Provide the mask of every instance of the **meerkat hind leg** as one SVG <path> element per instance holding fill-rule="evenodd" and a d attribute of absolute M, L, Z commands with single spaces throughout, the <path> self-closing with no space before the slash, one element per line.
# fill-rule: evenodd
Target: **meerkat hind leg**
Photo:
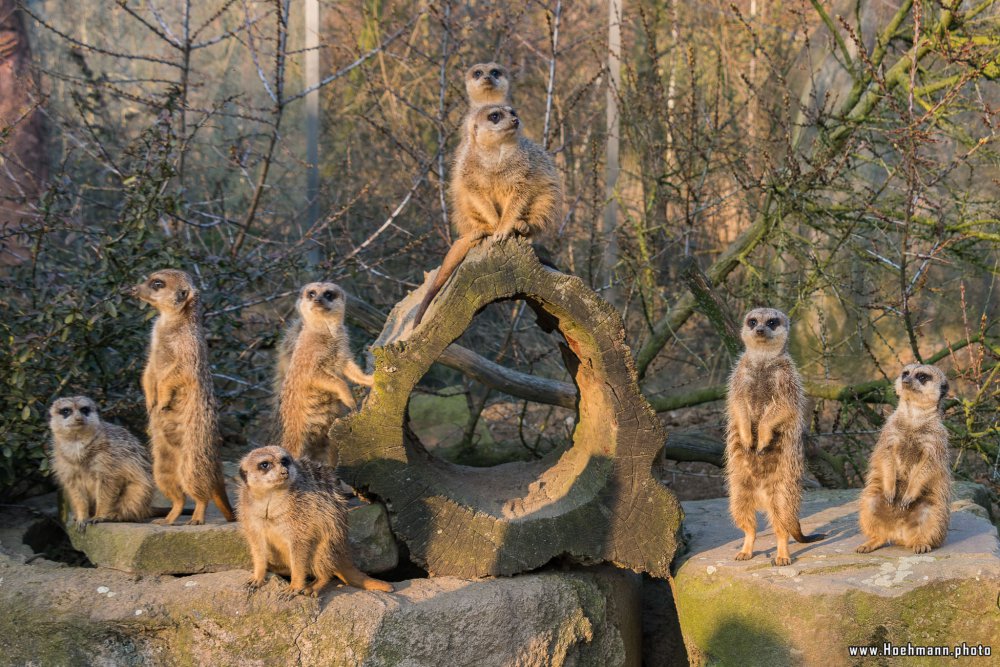
<path fill-rule="evenodd" d="M 182 513 L 184 508 L 184 497 L 182 496 L 178 498 L 170 498 L 172 505 L 170 512 L 163 518 L 154 519 L 152 523 L 160 525 L 172 525 Z"/>
<path fill-rule="evenodd" d="M 751 495 L 734 484 L 731 490 L 730 511 L 735 524 L 745 534 L 743 544 L 740 550 L 734 559 L 740 561 L 752 559 L 757 527 L 756 512 Z"/>
<path fill-rule="evenodd" d="M 191 519 L 189 520 L 188 525 L 204 525 L 204 519 L 207 507 L 207 501 L 200 499 L 196 499 L 195 506 Z"/>
<path fill-rule="evenodd" d="M 790 535 L 788 531 L 783 528 L 780 524 L 775 524 L 774 528 L 777 540 L 777 551 L 776 555 L 771 562 L 773 566 L 786 566 L 791 564 L 788 544 Z"/>
<path fill-rule="evenodd" d="M 220 482 L 217 486 L 213 493 L 213 501 L 222 513 L 227 522 L 232 522 L 236 520 L 235 515 L 229 501 L 224 484 Z"/>

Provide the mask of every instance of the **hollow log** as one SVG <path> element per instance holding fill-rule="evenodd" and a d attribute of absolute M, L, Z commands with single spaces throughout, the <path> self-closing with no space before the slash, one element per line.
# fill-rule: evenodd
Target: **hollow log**
<path fill-rule="evenodd" d="M 621 317 L 579 279 L 543 266 L 524 240 L 514 239 L 474 248 L 429 309 L 420 327 L 414 330 L 411 320 L 433 275 L 394 308 L 372 350 L 375 363 L 374 384 L 360 412 L 335 423 L 330 435 L 338 442 L 342 478 L 363 493 L 385 501 L 394 533 L 407 544 L 412 558 L 434 574 L 474 577 L 517 574 L 537 568 L 560 556 L 584 563 L 609 562 L 621 567 L 665 578 L 677 546 L 682 514 L 677 498 L 651 476 L 652 462 L 665 441 L 664 430 L 639 388 Z M 488 468 L 474 468 L 449 463 L 428 452 L 407 424 L 407 405 L 411 391 L 447 347 L 469 327 L 475 314 L 492 302 L 524 298 L 547 325 L 552 323 L 579 363 L 573 364 L 578 416 L 570 447 L 534 462 L 514 462 Z"/>

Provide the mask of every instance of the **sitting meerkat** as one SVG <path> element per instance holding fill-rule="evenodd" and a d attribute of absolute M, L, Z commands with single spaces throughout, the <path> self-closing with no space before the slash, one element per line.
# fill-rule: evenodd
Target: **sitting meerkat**
<path fill-rule="evenodd" d="M 542 147 L 521 135 L 518 114 L 512 107 L 502 106 L 482 106 L 476 110 L 453 166 L 449 189 L 455 226 L 459 236 L 447 253 L 414 317 L 414 326 L 418 326 L 434 298 L 471 249 L 490 237 L 499 241 L 516 234 L 529 238 L 554 227 L 558 219 L 562 196 L 558 175 L 552 158 Z"/>
<path fill-rule="evenodd" d="M 336 460 L 328 435 L 329 428 L 344 408 L 351 411 L 356 410 L 356 403 L 348 381 L 370 387 L 374 377 L 364 372 L 353 359 L 347 330 L 344 324 L 346 294 L 337 284 L 317 281 L 303 286 L 297 305 L 300 319 L 289 326 L 280 344 L 276 368 L 275 389 L 279 396 L 278 409 L 282 432 L 282 446 L 294 456 Z"/>
<path fill-rule="evenodd" d="M 95 403 L 87 396 L 57 398 L 51 406 L 49 423 L 52 434 L 51 460 L 56 479 L 66 496 L 77 527 L 83 530 L 88 524 L 106 521 L 131 522 L 146 520 L 150 516 L 153 486 L 149 456 L 145 447 L 127 429 L 101 420 Z"/>
<path fill-rule="evenodd" d="M 804 457 L 802 442 L 805 402 L 801 379 L 787 350 L 790 322 L 783 312 L 770 308 L 756 308 L 747 313 L 740 333 L 745 347 L 729 379 L 727 401 L 726 471 L 732 517 L 737 527 L 745 532 L 745 540 L 735 560 L 752 559 L 756 530 L 756 510 L 766 511 L 777 538 L 777 553 L 771 564 L 776 566 L 789 565 L 791 561 L 788 549 L 789 535 L 801 543 L 822 539 L 824 534 L 802 535 L 799 518 Z"/>
<path fill-rule="evenodd" d="M 948 435 L 942 421 L 940 406 L 949 388 L 945 374 L 933 365 L 910 364 L 904 367 L 894 386 L 900 403 L 884 424 L 870 461 L 866 483 L 860 498 L 859 523 L 867 541 L 857 548 L 857 552 L 866 553 L 879 548 L 889 542 L 912 549 L 916 554 L 925 553 L 940 546 L 947 536 L 952 482 L 949 464 Z"/>
<path fill-rule="evenodd" d="M 392 584 L 366 576 L 353 563 L 347 538 L 346 500 L 337 490 L 338 481 L 331 468 L 307 459 L 295 460 L 287 450 L 275 445 L 252 450 L 240 463 L 241 486 L 237 511 L 241 527 L 249 545 L 253 562 L 253 576 L 248 585 L 253 589 L 265 584 L 267 569 L 291 576 L 289 592 L 316 596 L 334 576 L 349 585 L 367 590 L 393 591 Z M 305 584 L 309 575 L 315 578 L 311 585 Z"/>

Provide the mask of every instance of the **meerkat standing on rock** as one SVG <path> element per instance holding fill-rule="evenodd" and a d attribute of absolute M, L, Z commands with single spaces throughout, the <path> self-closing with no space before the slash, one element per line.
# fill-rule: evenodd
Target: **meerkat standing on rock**
<path fill-rule="evenodd" d="M 747 313 L 740 333 L 746 348 L 729 378 L 727 401 L 728 422 L 726 452 L 726 469 L 732 519 L 745 534 L 743 545 L 735 560 L 752 559 L 756 530 L 756 511 L 766 511 L 777 538 L 777 553 L 771 564 L 780 566 L 792 563 L 788 549 L 789 535 L 801 543 L 822 539 L 824 535 L 803 535 L 799 521 L 803 467 L 804 394 L 800 377 L 787 350 L 790 322 L 783 312 L 769 308 L 757 308 Z"/>
<path fill-rule="evenodd" d="M 57 399 L 50 408 L 50 426 L 52 434 L 52 467 L 58 482 L 66 496 L 77 527 L 83 529 L 87 524 L 105 521 L 136 522 L 150 517 L 153 490 L 148 453 L 139 441 L 124 428 L 101 420 L 95 403 L 89 397 L 77 396 Z"/>
<path fill-rule="evenodd" d="M 860 499 L 859 524 L 868 541 L 856 548 L 859 553 L 866 553 L 879 548 L 889 542 L 912 549 L 920 555 L 938 547 L 944 542 L 948 530 L 951 495 L 951 477 L 949 465 L 948 435 L 941 418 L 940 406 L 950 387 L 943 372 L 931 365 L 910 364 L 904 367 L 894 386 L 899 399 L 898 407 L 886 421 L 871 457 L 866 484 Z"/>
<path fill-rule="evenodd" d="M 509 106 L 487 106 L 477 109 L 468 130 L 467 143 L 457 156 L 450 185 L 453 217 L 459 236 L 446 255 L 414 318 L 414 326 L 419 325 L 432 300 L 471 249 L 490 236 L 499 241 L 516 234 L 529 238 L 556 225 L 561 204 L 561 189 L 557 172 L 551 157 L 542 147 L 522 136 L 517 112 Z"/>
<path fill-rule="evenodd" d="M 358 569 L 352 561 L 347 536 L 346 500 L 337 490 L 338 481 L 330 468 L 309 460 L 295 460 L 288 451 L 275 445 L 252 450 L 240 463 L 240 475 L 243 481 L 239 495 L 238 512 L 241 527 L 249 545 L 253 563 L 253 575 L 248 585 L 256 589 L 264 584 L 268 569 L 290 576 L 289 592 L 315 596 L 335 577 L 352 586 L 367 590 L 393 591 L 392 584 L 369 577 Z M 310 586 L 305 583 L 310 574 L 315 579 Z"/>
<path fill-rule="evenodd" d="M 171 510 L 162 523 L 173 524 L 182 512 L 186 495 L 195 499 L 195 509 L 188 524 L 203 525 L 207 504 L 213 500 L 229 522 L 235 518 L 226 493 L 218 450 L 217 415 L 206 346 L 200 320 L 198 291 L 187 273 L 175 270 L 160 270 L 132 289 L 134 294 L 157 309 L 158 315 L 153 325 L 149 356 L 142 379 L 149 421 L 153 460 L 153 473 L 157 486 L 172 503 Z"/>
<path fill-rule="evenodd" d="M 279 413 L 282 430 L 282 445 L 296 457 L 306 456 L 316 459 L 329 458 L 334 461 L 337 453 L 331 450 L 328 433 L 333 420 L 340 416 L 342 409 L 356 410 L 356 403 L 348 381 L 370 387 L 374 377 L 364 372 L 353 359 L 348 335 L 344 322 L 347 296 L 337 284 L 317 281 L 303 286 L 297 305 L 301 324 L 291 326 L 279 348 L 279 357 L 276 370 L 276 389 L 279 393 Z"/>

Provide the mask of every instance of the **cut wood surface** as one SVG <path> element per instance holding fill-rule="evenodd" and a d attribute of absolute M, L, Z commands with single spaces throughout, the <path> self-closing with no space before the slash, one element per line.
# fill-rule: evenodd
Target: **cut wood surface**
<path fill-rule="evenodd" d="M 394 533 L 407 544 L 412 558 L 434 574 L 474 577 L 515 574 L 533 569 L 563 555 L 584 563 L 603 562 L 665 578 L 676 549 L 682 514 L 675 497 L 651 476 L 653 461 L 666 439 L 662 427 L 639 388 L 620 316 L 579 279 L 542 266 L 526 241 L 512 240 L 474 248 L 414 331 L 411 320 L 429 282 L 395 306 L 371 352 L 375 358 L 374 385 L 360 412 L 335 423 L 331 434 L 338 442 L 342 477 L 356 489 L 386 501 Z M 467 329 L 476 313 L 489 303 L 509 299 L 525 299 L 540 316 L 555 324 L 562 339 L 580 363 L 573 365 L 578 393 L 578 418 L 570 448 L 537 461 L 509 463 L 489 468 L 472 468 L 449 463 L 430 454 L 407 425 L 406 408 L 411 391 L 449 345 Z"/>

